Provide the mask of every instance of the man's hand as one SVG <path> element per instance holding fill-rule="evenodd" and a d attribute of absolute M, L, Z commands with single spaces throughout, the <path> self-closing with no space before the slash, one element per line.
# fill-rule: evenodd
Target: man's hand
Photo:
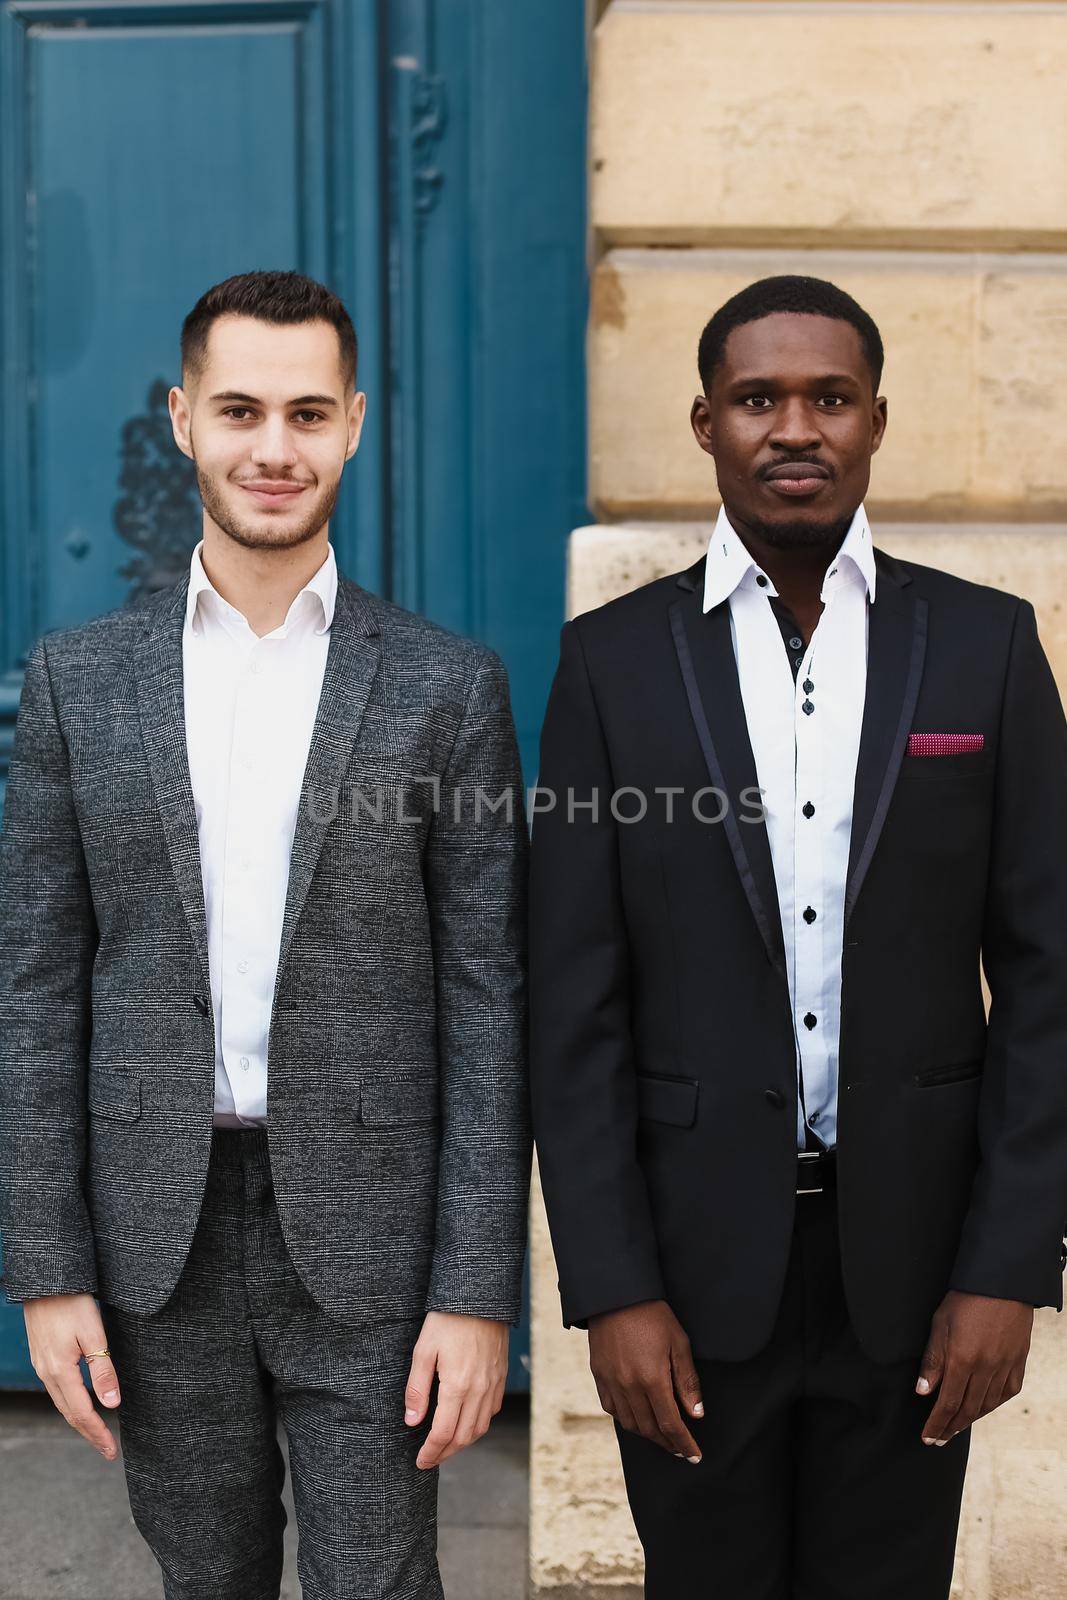
<path fill-rule="evenodd" d="M 97 1302 L 91 1294 L 81 1293 L 39 1297 L 26 1300 L 23 1306 L 31 1363 L 59 1412 L 107 1459 L 112 1461 L 118 1453 L 115 1438 L 96 1411 L 81 1375 L 79 1364 L 81 1355 L 106 1349 L 107 1341 Z M 87 1364 L 95 1393 L 102 1403 L 114 1409 L 121 1401 L 115 1368 L 109 1357 L 97 1358 Z"/>
<path fill-rule="evenodd" d="M 682 1408 L 696 1419 L 704 1416 L 700 1388 L 688 1338 L 666 1301 L 649 1301 L 589 1318 L 590 1365 L 603 1409 L 624 1427 L 695 1464 L 702 1454 L 683 1419 Z"/>
<path fill-rule="evenodd" d="M 934 1315 L 916 1386 L 917 1394 L 931 1394 L 940 1383 L 940 1394 L 930 1413 L 922 1435 L 924 1443 L 940 1445 L 1021 1391 L 1035 1312 L 1033 1306 L 1022 1302 L 949 1291 Z"/>
<path fill-rule="evenodd" d="M 508 1325 L 474 1316 L 431 1311 L 426 1317 L 414 1350 L 405 1395 L 405 1422 L 413 1427 L 425 1419 L 435 1372 L 438 1378 L 438 1396 L 431 1429 L 416 1458 L 417 1468 L 433 1468 L 484 1435 L 501 1407 L 508 1362 Z"/>

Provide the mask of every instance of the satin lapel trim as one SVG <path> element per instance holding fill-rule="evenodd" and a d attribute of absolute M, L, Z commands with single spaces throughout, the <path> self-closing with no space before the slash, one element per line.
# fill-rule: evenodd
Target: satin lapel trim
<path fill-rule="evenodd" d="M 335 815 L 348 805 L 348 797 L 342 788 L 380 662 L 381 642 L 375 619 L 357 587 L 348 580 L 340 579 L 321 691 L 300 795 L 291 855 L 274 996 L 276 1002 L 293 934 L 305 903 L 327 831 Z"/>
<path fill-rule="evenodd" d="M 771 962 L 786 977 L 781 918 L 766 822 L 739 824 L 737 812 L 741 790 L 758 788 L 757 772 L 749 738 L 731 636 L 728 601 L 718 605 L 705 615 L 702 610 L 702 586 L 697 585 L 689 599 L 674 601 L 669 609 L 672 633 L 691 714 L 712 785 L 728 796 L 729 808 L 722 824 L 746 895 Z M 713 707 L 715 737 L 706 708 Z"/>
<path fill-rule="evenodd" d="M 880 580 L 875 602 L 869 607 L 867 680 L 857 767 L 844 916 L 846 927 L 879 839 L 899 772 L 913 719 L 921 683 L 927 635 L 928 604 L 925 599 L 911 597 L 906 590 Z"/>
<path fill-rule="evenodd" d="M 148 614 L 145 634 L 136 653 L 135 672 L 141 730 L 171 864 L 197 955 L 205 998 L 210 994 L 207 932 L 198 831 L 189 768 L 185 726 L 182 641 L 188 580 L 187 576 L 162 598 L 159 607 Z"/>

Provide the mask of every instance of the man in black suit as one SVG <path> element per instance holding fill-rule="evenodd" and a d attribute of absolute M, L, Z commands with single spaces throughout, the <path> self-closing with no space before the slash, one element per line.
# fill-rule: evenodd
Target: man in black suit
<path fill-rule="evenodd" d="M 543 733 L 530 891 L 534 1126 L 567 1326 L 586 1327 L 600 1400 L 615 1420 L 629 1497 L 646 1556 L 646 1596 L 758 1600 L 942 1600 L 948 1595 L 971 1424 L 1020 1391 L 1036 1305 L 1062 1306 L 1062 1235 L 1067 1195 L 1067 728 L 1030 603 L 875 550 L 862 503 L 886 423 L 879 330 L 850 296 L 819 279 L 784 277 L 753 284 L 716 312 L 701 337 L 693 433 L 715 462 L 723 509 L 700 562 L 566 623 Z M 987 1023 L 979 965 L 993 994 Z"/>

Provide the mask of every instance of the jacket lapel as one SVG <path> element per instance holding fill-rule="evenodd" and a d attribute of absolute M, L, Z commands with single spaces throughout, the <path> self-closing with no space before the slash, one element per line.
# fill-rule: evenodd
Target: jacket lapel
<path fill-rule="evenodd" d="M 677 579 L 683 595 L 670 605 L 671 626 L 689 706 L 712 784 L 730 796 L 731 808 L 723 822 L 735 863 L 770 959 L 784 972 L 783 940 L 773 866 L 766 824 L 737 823 L 739 791 L 757 785 L 755 762 L 749 738 L 731 638 L 728 602 L 702 613 L 704 559 Z M 912 577 L 905 566 L 879 549 L 875 551 L 879 587 L 869 615 L 866 691 L 857 764 L 845 906 L 846 926 L 880 837 L 912 724 L 922 678 L 927 630 L 928 602 L 908 592 Z"/>
<path fill-rule="evenodd" d="M 356 583 L 339 576 L 333 623 L 321 691 L 300 795 L 291 856 L 274 996 L 276 1001 L 295 926 L 301 914 L 331 820 L 348 803 L 343 785 L 380 660 L 380 631 L 373 611 Z"/>
<path fill-rule="evenodd" d="M 380 635 L 374 612 L 359 587 L 339 574 L 335 608 L 320 696 L 301 790 L 291 856 L 278 965 L 278 980 L 336 807 L 346 803 L 341 788 L 379 663 Z M 206 997 L 210 992 L 206 917 L 197 825 L 186 743 L 182 641 L 189 578 L 185 577 L 148 609 L 135 667 L 141 729 L 171 863 L 199 962 Z"/>
<path fill-rule="evenodd" d="M 185 727 L 182 641 L 188 580 L 186 575 L 175 587 L 163 593 L 146 613 L 144 632 L 135 664 L 136 684 L 143 745 L 146 752 L 170 859 L 199 963 L 205 998 L 210 995 L 206 923 L 198 832 L 189 769 Z"/>
<path fill-rule="evenodd" d="M 687 592 L 670 604 L 671 626 L 688 703 L 711 783 L 728 797 L 729 806 L 722 823 L 744 889 L 770 960 L 785 977 L 784 949 L 776 884 L 766 823 L 738 822 L 741 790 L 758 788 L 757 772 L 749 738 L 731 636 L 729 608 L 727 601 L 704 614 L 702 608 L 704 560 L 679 577 L 678 587 Z"/>
<path fill-rule="evenodd" d="M 877 589 L 875 599 L 868 612 L 868 656 L 866 690 L 857 766 L 844 916 L 846 927 L 882 830 L 912 725 L 922 677 L 927 633 L 928 602 L 908 592 L 912 577 L 905 566 L 876 548 Z"/>

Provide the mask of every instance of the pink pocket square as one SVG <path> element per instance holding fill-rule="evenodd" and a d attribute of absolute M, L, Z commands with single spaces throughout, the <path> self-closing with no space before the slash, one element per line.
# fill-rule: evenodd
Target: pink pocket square
<path fill-rule="evenodd" d="M 907 749 L 907 756 L 930 757 L 943 756 L 980 751 L 984 748 L 984 734 L 967 733 L 911 733 L 908 738 Z"/>

